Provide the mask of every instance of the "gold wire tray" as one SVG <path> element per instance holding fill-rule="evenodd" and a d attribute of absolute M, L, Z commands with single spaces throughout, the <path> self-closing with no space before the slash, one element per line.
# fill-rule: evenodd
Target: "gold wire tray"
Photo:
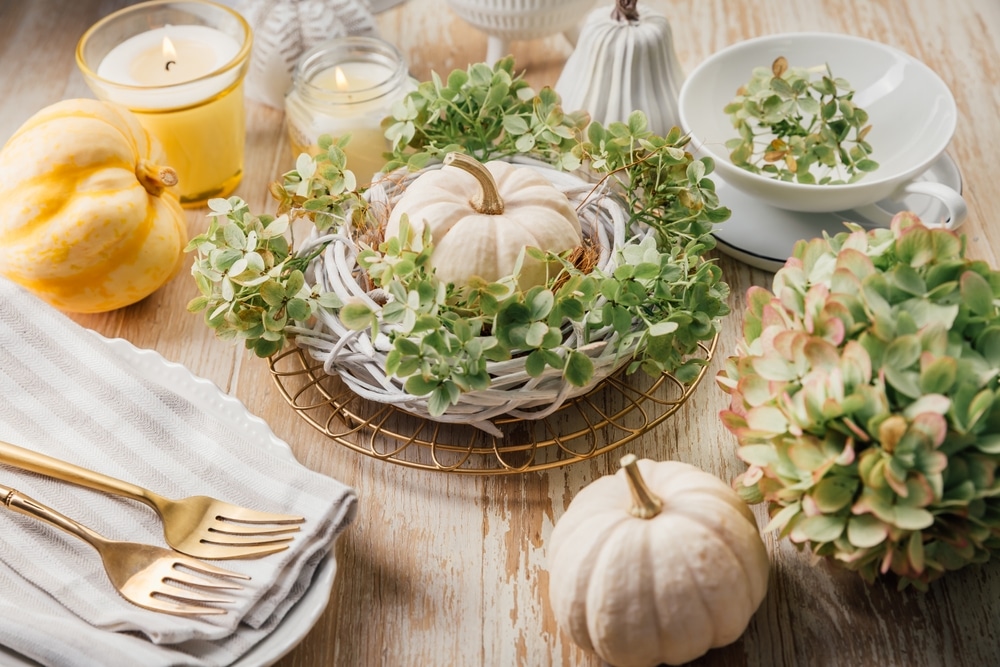
<path fill-rule="evenodd" d="M 347 388 L 337 376 L 327 374 L 319 363 L 294 346 L 268 359 L 271 375 L 282 395 L 299 416 L 330 439 L 361 454 L 413 468 L 465 474 L 498 475 L 550 469 L 593 458 L 628 443 L 674 414 L 687 400 L 706 374 L 718 343 L 718 335 L 708 344 L 700 344 L 696 355 L 706 362 L 692 383 L 685 385 L 668 373 L 654 378 L 640 372 L 626 377 L 623 371 L 613 374 L 586 393 L 563 404 L 557 411 L 543 419 L 500 418 L 493 421 L 504 435 L 498 438 L 469 425 L 440 423 L 414 416 L 396 407 L 362 399 Z"/>

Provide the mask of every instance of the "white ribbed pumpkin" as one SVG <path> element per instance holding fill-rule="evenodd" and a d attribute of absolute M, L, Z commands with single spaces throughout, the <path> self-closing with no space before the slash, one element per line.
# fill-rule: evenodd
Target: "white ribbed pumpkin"
<path fill-rule="evenodd" d="M 549 592 L 552 609 L 561 628 L 580 646 L 592 650 L 615 667 L 650 667 L 663 663 L 680 665 L 739 638 L 766 594 L 769 571 L 768 557 L 752 513 L 741 498 L 717 477 L 685 463 L 640 461 L 630 454 L 622 458 L 622 471 L 599 479 L 580 491 L 555 526 L 548 545 Z"/>
<path fill-rule="evenodd" d="M 582 240 L 579 218 L 567 197 L 535 169 L 494 160 L 483 164 L 464 154 L 452 153 L 445 158 L 445 167 L 422 174 L 410 184 L 391 212 L 385 231 L 386 238 L 398 236 L 401 217 L 406 214 L 411 227 L 419 237 L 425 226 L 431 227 L 433 248 L 431 262 L 439 279 L 464 286 L 473 275 L 491 282 L 513 274 L 518 256 L 525 247 L 533 247 L 558 254 L 579 246 Z M 517 283 L 523 290 L 543 283 L 561 267 L 556 261 L 552 266 L 525 256 Z"/>
<path fill-rule="evenodd" d="M 625 122 L 632 111 L 641 110 L 647 115 L 650 131 L 664 136 L 675 126 L 679 126 L 678 98 L 683 76 L 674 48 L 671 28 L 667 18 L 661 14 L 648 10 L 638 13 L 635 0 L 618 0 L 616 7 L 602 7 L 591 12 L 583 25 L 575 48 L 569 57 L 554 89 L 562 96 L 563 108 L 587 110 L 593 119 L 605 125 L 613 121 Z"/>

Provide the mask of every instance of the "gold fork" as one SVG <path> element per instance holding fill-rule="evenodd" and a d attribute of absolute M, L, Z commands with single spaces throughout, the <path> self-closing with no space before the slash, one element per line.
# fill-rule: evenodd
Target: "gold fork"
<path fill-rule="evenodd" d="M 228 604 L 233 600 L 214 591 L 212 596 L 187 587 L 197 587 L 212 591 L 241 590 L 241 585 L 200 575 L 210 575 L 249 580 L 249 576 L 229 571 L 158 546 L 107 539 L 96 532 L 14 489 L 0 485 L 0 495 L 6 508 L 45 522 L 85 541 L 98 551 L 110 581 L 125 599 L 143 608 L 183 616 L 225 614 L 225 609 L 205 604 Z"/>
<path fill-rule="evenodd" d="M 176 550 L 191 556 L 213 560 L 261 557 L 287 549 L 293 537 L 288 534 L 299 530 L 302 517 L 252 510 L 206 496 L 193 496 L 178 500 L 169 499 L 136 485 L 30 450 L 0 440 L 0 462 L 91 489 L 126 497 L 145 503 L 156 511 L 162 520 L 165 540 Z"/>

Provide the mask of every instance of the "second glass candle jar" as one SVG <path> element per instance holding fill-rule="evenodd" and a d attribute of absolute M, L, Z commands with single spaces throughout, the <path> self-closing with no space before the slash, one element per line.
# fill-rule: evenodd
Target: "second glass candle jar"
<path fill-rule="evenodd" d="M 302 153 L 317 154 L 317 140 L 326 133 L 337 139 L 350 134 L 350 139 L 344 150 L 347 155 L 347 168 L 354 172 L 359 184 L 369 183 L 386 163 L 383 154 L 390 148 L 381 128 L 381 120 L 391 113 L 392 104 L 403 98 L 413 86 L 401 53 L 392 45 L 376 38 L 355 36 L 335 40 L 315 47 L 302 56 L 293 75 L 293 88 L 286 99 L 286 118 L 291 146 L 295 155 Z"/>

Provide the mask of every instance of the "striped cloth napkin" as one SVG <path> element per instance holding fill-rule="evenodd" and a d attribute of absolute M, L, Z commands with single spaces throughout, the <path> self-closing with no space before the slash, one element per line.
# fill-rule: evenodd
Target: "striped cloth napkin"
<path fill-rule="evenodd" d="M 113 666 L 228 666 L 268 636 L 308 588 L 315 570 L 356 512 L 355 490 L 297 464 L 264 424 L 239 407 L 246 420 L 236 419 L 219 405 L 235 401 L 204 381 L 192 380 L 203 394 L 194 401 L 165 385 L 168 373 L 142 372 L 115 347 L 5 279 L 0 281 L 0 438 L 142 486 L 172 499 L 202 494 L 257 509 L 305 516 L 306 521 L 288 550 L 259 559 L 221 561 L 216 564 L 252 577 L 226 615 L 184 618 L 144 610 L 122 599 L 108 580 L 97 552 L 80 540 L 30 518 L 0 509 L 0 645 L 45 665 Z M 0 484 L 12 487 L 77 520 L 109 538 L 166 546 L 157 514 L 141 503 L 84 489 L 0 464 Z M 132 351 L 147 359 L 155 353 Z"/>

